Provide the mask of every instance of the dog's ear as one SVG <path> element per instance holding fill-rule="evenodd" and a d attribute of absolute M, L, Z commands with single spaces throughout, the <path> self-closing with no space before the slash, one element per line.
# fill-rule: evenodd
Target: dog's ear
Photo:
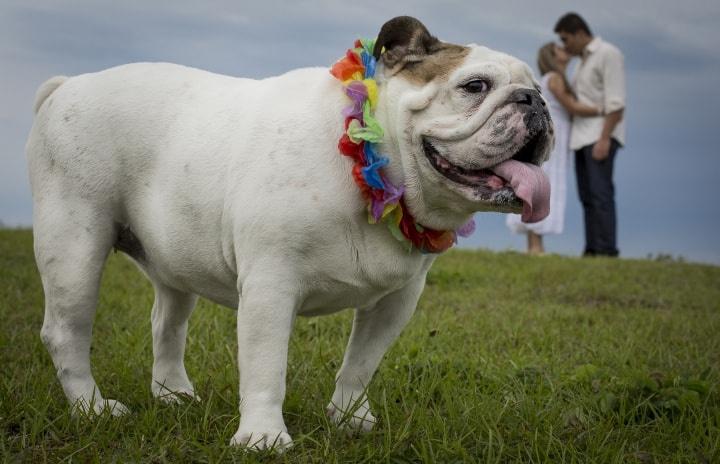
<path fill-rule="evenodd" d="M 374 47 L 373 54 L 377 60 L 382 59 L 383 64 L 394 74 L 402 69 L 407 63 L 420 61 L 433 52 L 433 48 L 440 43 L 438 39 L 430 34 L 426 27 L 417 19 L 407 16 L 399 16 L 388 21 L 382 26 Z"/>

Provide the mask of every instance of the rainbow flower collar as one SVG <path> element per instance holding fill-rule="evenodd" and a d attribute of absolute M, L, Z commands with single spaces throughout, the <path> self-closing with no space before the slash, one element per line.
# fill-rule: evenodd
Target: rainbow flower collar
<path fill-rule="evenodd" d="M 383 140 L 383 129 L 373 115 L 378 101 L 378 88 L 375 80 L 376 60 L 373 54 L 375 40 L 361 39 L 355 41 L 354 48 L 347 51 L 346 55 L 332 66 L 330 73 L 343 83 L 344 89 L 352 104 L 341 111 L 345 119 L 345 131 L 340 140 L 338 146 L 340 152 L 354 161 L 352 172 L 355 181 L 368 205 L 369 221 L 372 225 L 383 221 L 396 239 L 404 244 L 410 252 L 414 247 L 425 253 L 439 253 L 447 250 L 455 244 L 458 236 L 468 237 L 475 230 L 475 222 L 471 220 L 456 231 L 448 230 L 444 231 L 431 229 L 417 224 L 408 209 L 403 198 L 404 187 L 394 185 L 380 170 L 389 164 L 388 158 L 378 153 L 376 146 Z"/>

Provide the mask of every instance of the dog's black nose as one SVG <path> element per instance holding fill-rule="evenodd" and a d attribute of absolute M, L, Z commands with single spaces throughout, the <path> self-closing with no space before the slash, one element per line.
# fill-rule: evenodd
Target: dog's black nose
<path fill-rule="evenodd" d="M 542 96 L 536 89 L 515 89 L 508 97 L 508 103 L 517 103 L 517 108 L 523 115 L 524 124 L 529 132 L 534 136 L 542 133 L 546 133 L 551 124 L 549 113 Z"/>
<path fill-rule="evenodd" d="M 548 111 L 543 97 L 536 89 L 517 89 L 511 93 L 508 99 L 508 103 L 515 103 L 519 105 L 519 109 L 526 115 L 526 118 L 537 117 L 549 118 Z M 526 119 L 526 124 L 530 125 L 530 121 Z"/>
<path fill-rule="evenodd" d="M 536 91 L 528 89 L 517 89 L 510 97 L 508 101 L 531 106 L 536 101 L 542 102 L 542 98 L 540 98 Z"/>

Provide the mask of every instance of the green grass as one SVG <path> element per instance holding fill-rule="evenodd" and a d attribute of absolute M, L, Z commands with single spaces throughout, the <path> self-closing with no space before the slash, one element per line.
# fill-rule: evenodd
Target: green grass
<path fill-rule="evenodd" d="M 380 424 L 370 434 L 351 438 L 329 424 L 324 414 L 352 321 L 349 311 L 323 318 L 299 319 L 291 341 L 285 419 L 296 446 L 283 456 L 245 453 L 227 445 L 239 425 L 234 312 L 202 300 L 192 317 L 186 356 L 187 369 L 203 402 L 168 407 L 153 399 L 150 392 L 152 353 L 149 319 L 152 288 L 128 260 L 112 254 L 105 272 L 94 332 L 92 353 L 94 373 L 105 396 L 121 400 L 133 410 L 129 416 L 85 421 L 72 417 L 39 335 L 43 314 L 43 296 L 32 254 L 32 239 L 30 231 L 0 231 L 0 448 L 4 461 L 37 462 L 371 462 L 720 462 L 720 268 L 682 263 L 601 259 L 585 260 L 552 256 L 532 258 L 516 253 L 453 251 L 439 259 L 431 271 L 417 314 L 382 364 L 368 392 Z"/>

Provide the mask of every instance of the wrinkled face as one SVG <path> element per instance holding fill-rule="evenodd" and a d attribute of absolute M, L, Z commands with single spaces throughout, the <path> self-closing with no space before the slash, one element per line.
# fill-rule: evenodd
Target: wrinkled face
<path fill-rule="evenodd" d="M 437 229 L 457 228 L 475 211 L 522 212 L 525 222 L 536 222 L 548 214 L 549 185 L 539 166 L 549 156 L 553 143 L 552 124 L 543 98 L 528 66 L 515 58 L 477 45 L 463 47 L 440 43 L 434 52 L 404 67 L 401 71 L 385 69 L 386 80 L 382 98 L 387 104 L 387 134 L 396 144 L 402 165 L 390 163 L 395 177 L 402 176 L 405 184 L 405 201 L 420 224 Z"/>

